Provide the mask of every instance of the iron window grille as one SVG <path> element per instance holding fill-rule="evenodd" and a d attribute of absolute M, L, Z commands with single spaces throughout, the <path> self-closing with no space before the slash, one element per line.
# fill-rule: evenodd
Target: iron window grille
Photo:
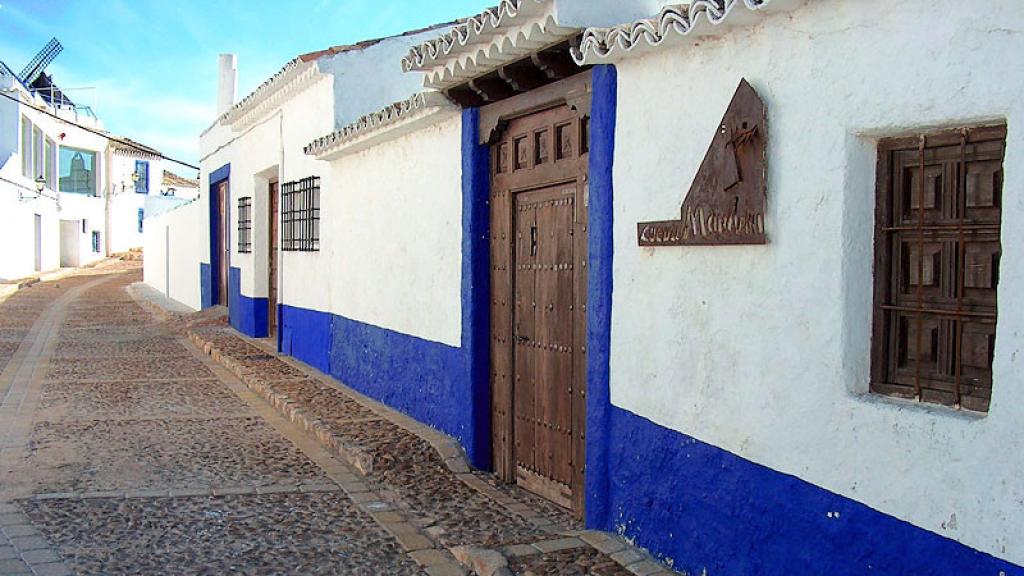
<path fill-rule="evenodd" d="M 244 197 L 238 199 L 238 253 L 252 253 L 252 197 Z"/>
<path fill-rule="evenodd" d="M 282 186 L 281 199 L 281 250 L 286 251 L 319 251 L 320 245 L 320 177 L 309 177 L 301 180 L 286 183 Z"/>
<path fill-rule="evenodd" d="M 875 242 L 875 303 L 872 348 L 872 392 L 982 412 L 988 411 L 991 399 L 997 312 L 997 291 L 1001 250 L 1001 204 L 1006 126 L 963 130 L 881 141 L 879 150 Z"/>
<path fill-rule="evenodd" d="M 142 234 L 144 231 L 144 221 L 145 213 L 144 208 L 139 208 L 137 212 L 137 221 L 138 233 Z"/>
<path fill-rule="evenodd" d="M 97 254 L 101 252 L 101 237 L 99 231 L 92 231 L 91 235 L 92 251 Z"/>

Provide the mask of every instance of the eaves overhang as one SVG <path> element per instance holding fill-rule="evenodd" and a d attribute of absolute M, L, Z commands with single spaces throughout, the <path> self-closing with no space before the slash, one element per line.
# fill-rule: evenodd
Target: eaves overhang
<path fill-rule="evenodd" d="M 381 143 L 424 128 L 443 118 L 446 112 L 453 113 L 459 109 L 438 92 L 421 92 L 408 99 L 390 105 L 379 111 L 364 116 L 355 122 L 331 134 L 321 137 L 304 147 L 305 154 L 329 161 L 370 148 Z"/>
<path fill-rule="evenodd" d="M 702 36 L 720 36 L 730 29 L 753 26 L 768 13 L 788 11 L 806 0 L 694 0 L 688 4 L 673 5 L 663 8 L 657 16 L 611 27 L 599 28 L 589 28 L 584 32 L 578 48 L 573 49 L 573 59 L 579 65 L 595 65 L 664 47 L 677 46 Z"/>
<path fill-rule="evenodd" d="M 441 36 L 411 48 L 401 63 L 404 71 L 419 71 L 424 73 L 424 86 L 429 89 L 444 90 L 492 72 L 504 65 L 514 62 L 539 51 L 566 41 L 581 33 L 580 27 L 560 24 L 557 15 L 556 2 L 552 0 L 501 0 L 499 5 L 463 21 Z"/>
<path fill-rule="evenodd" d="M 220 116 L 212 125 L 203 132 L 204 135 L 218 125 L 228 125 L 236 132 L 247 129 L 267 116 L 288 100 L 325 76 L 320 71 L 315 59 L 306 60 L 300 57 L 288 62 L 285 66 L 246 97 Z"/>

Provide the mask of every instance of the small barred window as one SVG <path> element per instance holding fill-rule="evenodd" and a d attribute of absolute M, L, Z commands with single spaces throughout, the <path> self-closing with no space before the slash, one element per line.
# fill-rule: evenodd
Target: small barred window
<path fill-rule="evenodd" d="M 309 177 L 301 180 L 285 183 L 281 189 L 281 250 L 286 251 L 319 251 L 320 245 L 320 177 Z"/>
<path fill-rule="evenodd" d="M 238 253 L 252 253 L 252 197 L 244 197 L 238 199 Z"/>
<path fill-rule="evenodd" d="M 983 412 L 988 411 L 992 392 L 997 313 L 997 290 L 1000 275 L 1002 190 L 1006 127 L 983 127 L 880 142 L 877 207 L 872 392 Z"/>

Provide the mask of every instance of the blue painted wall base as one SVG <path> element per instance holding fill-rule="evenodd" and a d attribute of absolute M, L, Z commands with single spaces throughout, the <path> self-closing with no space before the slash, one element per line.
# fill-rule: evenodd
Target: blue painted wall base
<path fill-rule="evenodd" d="M 240 332 L 250 337 L 257 338 L 265 338 L 268 334 L 268 299 L 249 297 L 241 294 L 241 269 L 232 267 L 229 271 L 229 319 L 231 326 Z"/>
<path fill-rule="evenodd" d="M 462 235 L 461 291 L 462 331 L 459 348 L 407 335 L 336 315 L 288 306 L 280 306 L 280 351 L 298 358 L 363 393 L 446 433 L 459 441 L 473 466 L 489 470 L 491 461 L 490 431 L 489 322 L 490 271 L 489 266 L 489 209 L 490 169 L 489 147 L 479 142 L 479 110 L 466 108 L 462 115 Z"/>
<path fill-rule="evenodd" d="M 957 575 L 1020 576 L 1023 569 L 799 479 L 764 467 L 721 449 L 660 426 L 624 410 L 611 407 L 609 433 L 614 440 L 609 455 L 608 522 L 595 528 L 622 533 L 663 558 L 672 559 L 675 567 L 691 574 L 707 573 L 722 576 L 817 574 L 833 576 L 888 575 L 938 576 Z"/>
<path fill-rule="evenodd" d="M 363 394 L 382 402 L 444 432 L 458 440 L 475 466 L 486 465 L 489 454 L 481 455 L 476 448 L 472 404 L 472 386 L 469 376 L 471 363 L 463 349 L 406 335 L 336 315 L 288 306 L 281 306 L 281 321 L 280 335 L 282 352 L 293 356 L 330 375 Z"/>
<path fill-rule="evenodd" d="M 210 264 L 200 262 L 201 301 L 201 309 L 207 309 L 214 306 L 214 292 L 212 268 Z"/>

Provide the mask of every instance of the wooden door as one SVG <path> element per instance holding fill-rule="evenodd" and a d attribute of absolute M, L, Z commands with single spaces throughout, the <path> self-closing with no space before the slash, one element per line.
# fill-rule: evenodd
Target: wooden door
<path fill-rule="evenodd" d="M 218 185 L 218 244 L 220 250 L 218 288 L 218 304 L 228 306 L 228 280 L 230 261 L 230 247 L 229 242 L 230 236 L 228 228 L 229 223 L 228 210 L 228 183 L 225 181 Z"/>
<path fill-rule="evenodd" d="M 500 140 L 492 146 L 491 256 L 492 260 L 492 441 L 497 473 L 505 480 L 516 483 L 582 515 L 585 430 L 585 380 L 587 213 L 586 207 L 587 121 L 564 105 L 511 121 Z"/>
<path fill-rule="evenodd" d="M 268 237 L 269 254 L 268 293 L 268 337 L 275 338 L 277 333 L 278 283 L 278 239 L 279 187 L 277 182 L 272 182 L 269 186 Z"/>

